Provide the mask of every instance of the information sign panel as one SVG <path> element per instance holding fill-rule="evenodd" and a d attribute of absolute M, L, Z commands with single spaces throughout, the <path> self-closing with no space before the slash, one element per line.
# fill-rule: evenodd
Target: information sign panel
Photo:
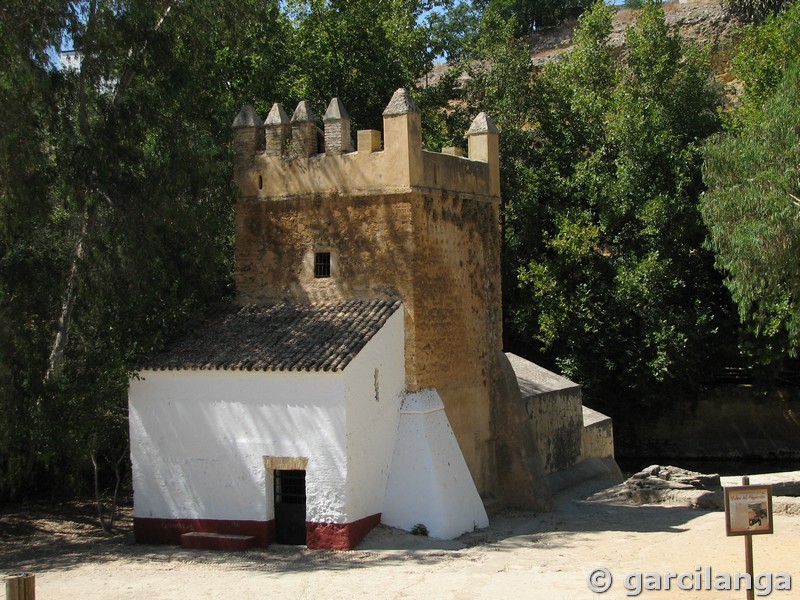
<path fill-rule="evenodd" d="M 725 508 L 726 532 L 728 536 L 755 534 L 773 534 L 772 485 L 748 485 L 748 486 L 725 487 Z"/>

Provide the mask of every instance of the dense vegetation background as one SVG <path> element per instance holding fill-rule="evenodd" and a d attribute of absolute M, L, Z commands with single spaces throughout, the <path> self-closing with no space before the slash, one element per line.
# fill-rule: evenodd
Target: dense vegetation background
<path fill-rule="evenodd" d="M 426 146 L 464 145 L 463 134 L 475 113 L 487 109 L 501 128 L 505 241 L 504 264 L 507 346 L 584 384 L 585 401 L 616 416 L 668 405 L 676 395 L 696 394 L 711 383 L 716 366 L 757 367 L 766 382 L 799 345 L 800 243 L 800 8 L 781 2 L 729 0 L 727 7 L 745 20 L 735 73 L 745 83 L 742 103 L 731 110 L 713 76 L 709 54 L 667 28 L 660 3 L 645 3 L 620 55 L 607 44 L 614 8 L 579 0 L 429 0 L 234 0 L 222 4 L 205 0 L 60 1 L 7 0 L 0 11 L 0 499 L 86 492 L 97 475 L 100 489 L 125 476 L 127 449 L 126 390 L 137 358 L 154 351 L 191 315 L 232 295 L 232 205 L 230 124 L 242 104 L 253 101 L 262 115 L 275 100 L 290 108 L 302 98 L 321 111 L 333 95 L 342 98 L 357 128 L 380 128 L 380 113 L 396 87 L 409 86 L 422 109 Z M 533 68 L 525 36 L 581 13 L 572 51 L 542 68 Z M 80 70 L 57 69 L 54 48 L 73 47 L 83 56 Z M 451 68 L 429 86 L 425 78 L 436 56 L 446 56 Z"/>

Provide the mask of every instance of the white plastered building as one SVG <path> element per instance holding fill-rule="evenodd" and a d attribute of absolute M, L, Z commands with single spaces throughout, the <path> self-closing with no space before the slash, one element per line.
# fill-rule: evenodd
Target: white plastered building
<path fill-rule="evenodd" d="M 422 522 L 435 537 L 450 538 L 489 522 L 435 391 L 405 395 L 403 310 L 400 301 L 358 300 L 327 304 L 226 307 L 206 317 L 165 352 L 148 361 L 131 384 L 129 395 L 134 492 L 134 525 L 137 541 L 153 543 L 180 543 L 184 533 L 202 533 L 245 536 L 263 548 L 274 542 L 307 544 L 311 548 L 352 548 L 380 521 L 408 529 Z"/>

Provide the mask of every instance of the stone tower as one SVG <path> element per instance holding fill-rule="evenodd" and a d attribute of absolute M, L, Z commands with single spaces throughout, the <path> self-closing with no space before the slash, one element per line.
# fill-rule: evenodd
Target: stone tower
<path fill-rule="evenodd" d="M 349 115 L 339 99 L 333 99 L 325 114 L 324 148 L 319 146 L 311 109 L 302 101 L 288 125 L 285 111 L 276 103 L 264 123 L 246 106 L 234 122 L 235 180 L 240 194 L 236 204 L 236 281 L 238 301 L 244 304 L 304 303 L 363 298 L 399 298 L 405 309 L 405 357 L 406 391 L 437 390 L 479 492 L 532 506 L 535 474 L 529 463 L 536 452 L 517 422 L 526 420 L 509 397 L 516 388 L 516 380 L 502 352 L 502 319 L 500 265 L 500 199 L 498 131 L 487 114 L 478 114 L 468 132 L 468 157 L 422 150 L 420 112 L 405 89 L 396 90 L 383 114 L 383 144 L 380 131 L 358 130 L 356 150 L 350 146 Z"/>

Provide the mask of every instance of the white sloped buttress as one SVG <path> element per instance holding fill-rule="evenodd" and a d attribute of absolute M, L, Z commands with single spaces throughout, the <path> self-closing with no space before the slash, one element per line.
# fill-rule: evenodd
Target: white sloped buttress
<path fill-rule="evenodd" d="M 431 537 L 442 539 L 452 539 L 466 532 L 488 526 L 488 517 L 444 410 L 442 401 L 435 388 L 405 394 L 403 402 L 381 519 L 382 523 L 409 531 L 417 525 L 424 525 Z"/>

